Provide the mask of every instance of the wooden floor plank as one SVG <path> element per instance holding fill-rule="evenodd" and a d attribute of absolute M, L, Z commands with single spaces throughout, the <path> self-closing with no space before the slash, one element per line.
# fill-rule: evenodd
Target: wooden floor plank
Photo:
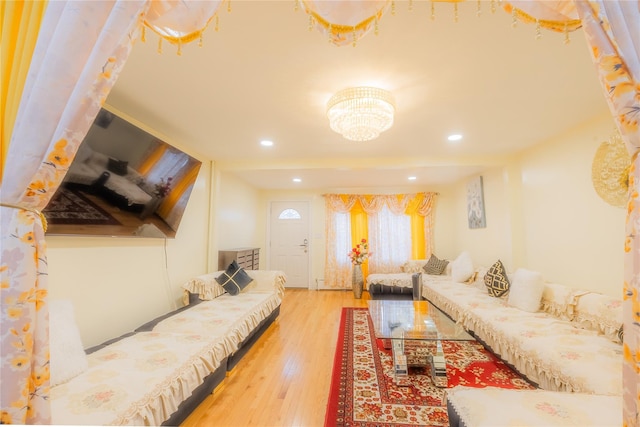
<path fill-rule="evenodd" d="M 227 427 L 262 426 L 323 426 L 328 396 L 342 307 L 367 307 L 368 292 L 364 292 L 362 299 L 355 299 L 351 291 L 308 290 L 304 289 L 287 289 L 281 307 L 280 315 L 241 360 L 219 388 L 199 405 L 182 425 L 186 427 L 201 426 L 223 426 Z"/>

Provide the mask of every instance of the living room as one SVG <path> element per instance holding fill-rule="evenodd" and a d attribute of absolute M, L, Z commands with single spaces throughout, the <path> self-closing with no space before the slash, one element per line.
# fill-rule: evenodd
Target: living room
<path fill-rule="evenodd" d="M 451 182 L 416 186 L 399 184 L 376 188 L 345 185 L 301 190 L 291 189 L 264 189 L 242 178 L 242 168 L 229 168 L 230 162 L 222 162 L 175 137 L 167 137 L 171 143 L 203 162 L 178 232 L 174 239 L 47 236 L 49 291 L 50 298 L 67 298 L 73 302 L 84 345 L 89 347 L 126 332 L 146 321 L 181 305 L 182 285 L 196 274 L 218 271 L 217 256 L 219 250 L 247 246 L 262 248 L 260 265 L 270 267 L 269 230 L 269 208 L 272 202 L 297 200 L 308 201 L 311 207 L 309 289 L 315 289 L 325 276 L 325 193 L 408 193 L 426 191 L 438 193 L 434 227 L 434 253 L 442 258 L 453 259 L 464 249 L 470 252 L 476 265 L 488 266 L 500 258 L 510 271 L 523 267 L 543 272 L 546 280 L 591 290 L 618 297 L 623 285 L 623 251 L 626 210 L 606 204 L 593 189 L 591 167 L 597 147 L 614 136 L 615 122 L 602 98 L 592 106 L 595 113 L 554 133 L 517 152 L 494 156 L 482 170 Z M 483 177 L 487 227 L 471 230 L 467 225 L 467 188 L 470 178 Z M 159 134 L 157 123 L 147 120 L 148 112 L 116 85 L 113 98 L 107 99 L 108 106 L 139 125 Z M 165 45 L 165 55 L 174 55 L 170 48 Z M 562 36 L 556 35 L 555 41 L 562 44 Z M 571 43 L 583 42 L 578 36 Z M 144 48 L 155 50 L 148 42 Z M 497 117 L 495 126 L 501 126 Z"/>

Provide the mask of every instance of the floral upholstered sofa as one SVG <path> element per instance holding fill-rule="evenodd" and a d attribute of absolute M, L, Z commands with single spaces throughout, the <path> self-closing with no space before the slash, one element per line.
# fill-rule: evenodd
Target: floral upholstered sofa
<path fill-rule="evenodd" d="M 252 281 L 234 296 L 216 282 L 222 271 L 197 277 L 184 284 L 186 306 L 153 320 L 129 333 L 83 352 L 75 324 L 69 325 L 69 315 L 65 321 L 56 320 L 56 309 L 51 311 L 52 344 L 51 365 L 51 393 L 52 425 L 179 425 L 193 409 L 225 379 L 227 371 L 231 370 L 250 346 L 278 316 L 284 293 L 285 275 L 279 271 L 247 271 Z M 67 334 L 75 326 L 76 345 L 70 346 L 68 338 L 58 338 L 63 332 Z M 70 312 L 67 305 L 61 310 L 63 317 Z M 63 347 L 57 356 L 55 347 Z M 72 347 L 80 351 L 69 352 Z"/>
<path fill-rule="evenodd" d="M 499 401 L 510 399 L 545 399 L 554 403 L 554 392 L 570 392 L 562 403 L 567 414 L 583 405 L 590 405 L 591 409 L 600 411 L 610 422 L 601 425 L 615 425 L 619 419 L 614 410 L 622 406 L 622 301 L 599 293 L 544 281 L 540 273 L 520 268 L 510 275 L 499 260 L 489 268 L 464 268 L 472 273 L 466 279 L 456 270 L 459 266 L 453 261 L 452 276 L 423 275 L 423 296 L 463 326 L 501 358 L 541 389 L 518 395 L 512 390 L 500 391 Z M 455 389 L 448 390 L 451 406 L 457 414 L 467 416 L 464 425 L 503 425 L 497 414 L 490 414 L 489 408 L 480 409 L 476 404 L 469 406 L 471 401 L 479 402 L 490 394 L 484 389 L 470 389 L 460 393 Z M 547 418 L 547 424 L 538 424 L 532 420 L 520 425 L 558 425 Z M 600 425 L 591 423 L 574 425 Z M 451 280 L 455 274 L 459 280 Z M 524 417 L 524 410 L 519 415 Z"/>

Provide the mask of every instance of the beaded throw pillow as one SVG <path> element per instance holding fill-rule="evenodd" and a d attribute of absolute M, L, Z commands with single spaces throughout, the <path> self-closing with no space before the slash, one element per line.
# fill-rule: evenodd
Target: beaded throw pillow
<path fill-rule="evenodd" d="M 509 291 L 510 283 L 504 266 L 502 262 L 499 260 L 491 266 L 484 277 L 484 282 L 489 294 L 494 297 L 502 297 Z"/>
<path fill-rule="evenodd" d="M 216 278 L 216 281 L 232 296 L 240 293 L 253 279 L 245 272 L 243 268 L 239 267 L 236 261 L 234 260 L 221 275 Z"/>
<path fill-rule="evenodd" d="M 433 253 L 423 268 L 426 273 L 432 275 L 441 275 L 445 269 L 449 262 L 450 261 L 442 259 L 437 258 Z"/>

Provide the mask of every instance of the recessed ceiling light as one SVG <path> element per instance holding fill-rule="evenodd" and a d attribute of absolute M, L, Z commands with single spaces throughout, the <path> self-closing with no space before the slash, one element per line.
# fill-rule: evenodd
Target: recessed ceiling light
<path fill-rule="evenodd" d="M 273 141 L 269 140 L 263 140 L 259 143 L 263 146 L 273 146 Z"/>
<path fill-rule="evenodd" d="M 409 175 L 408 180 L 411 180 L 412 181 L 417 179 L 416 176 L 410 176 Z"/>
<path fill-rule="evenodd" d="M 294 182 L 298 183 L 302 181 L 301 178 L 293 178 L 293 182 Z"/>
<path fill-rule="evenodd" d="M 458 141 L 462 139 L 462 135 L 460 134 L 450 134 L 447 139 L 450 141 Z"/>

